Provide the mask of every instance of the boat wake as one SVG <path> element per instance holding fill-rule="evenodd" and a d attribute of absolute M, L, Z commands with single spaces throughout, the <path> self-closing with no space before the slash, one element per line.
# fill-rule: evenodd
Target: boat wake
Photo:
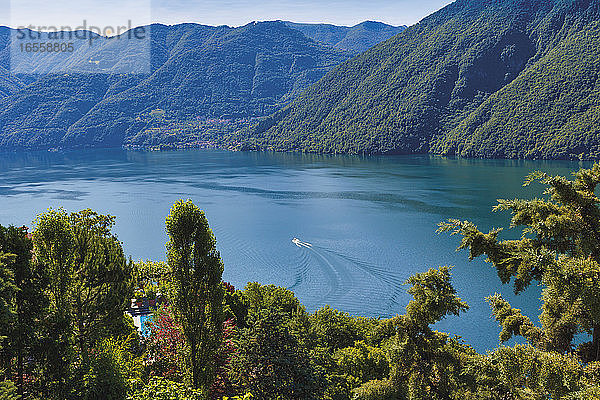
<path fill-rule="evenodd" d="M 399 276 L 398 271 L 391 271 L 383 267 L 360 260 L 332 249 L 321 247 L 295 238 L 291 241 L 298 247 L 302 249 L 303 257 L 301 265 L 297 265 L 295 283 L 289 288 L 295 291 L 305 292 L 304 296 L 313 297 L 317 304 L 327 304 L 351 313 L 365 314 L 365 312 L 387 316 L 394 315 L 400 310 L 398 299 L 405 294 L 404 282 L 406 278 Z"/>

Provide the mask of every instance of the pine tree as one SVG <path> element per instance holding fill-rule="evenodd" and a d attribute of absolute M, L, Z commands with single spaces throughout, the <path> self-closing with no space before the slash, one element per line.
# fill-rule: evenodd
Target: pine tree
<path fill-rule="evenodd" d="M 166 220 L 166 229 L 170 239 L 167 245 L 167 256 L 172 275 L 174 308 L 175 316 L 181 324 L 189 353 L 189 363 L 192 386 L 201 389 L 206 396 L 215 378 L 215 359 L 221 345 L 224 319 L 223 306 L 224 289 L 222 282 L 223 264 L 219 253 L 216 249 L 216 241 L 203 211 L 193 204 L 191 200 L 185 201 L 181 200 L 174 204 Z"/>
<path fill-rule="evenodd" d="M 443 267 L 439 269 L 431 269 L 425 273 L 417 274 L 408 279 L 407 283 L 413 286 L 408 291 L 413 297 L 406 309 L 406 314 L 397 318 L 395 322 L 397 332 L 390 350 L 390 357 L 392 368 L 390 377 L 397 388 L 405 384 L 410 399 L 436 399 L 447 398 L 454 388 L 452 371 L 460 368 L 460 362 L 455 355 L 454 347 L 461 347 L 446 334 L 432 330 L 430 326 L 450 315 L 459 315 L 468 309 L 468 305 L 459 298 L 451 283 L 450 267 Z"/>
<path fill-rule="evenodd" d="M 382 322 L 379 331 L 387 333 L 388 358 L 391 368 L 389 379 L 370 381 L 355 390 L 355 399 L 398 399 L 425 400 L 449 399 L 460 385 L 457 381 L 457 372 L 463 368 L 462 358 L 475 352 L 447 334 L 435 331 L 430 326 L 447 317 L 453 315 L 457 316 L 468 309 L 468 305 L 459 298 L 451 283 L 450 267 L 442 267 L 411 276 L 406 282 L 412 286 L 408 291 L 413 297 L 406 308 L 406 313 Z"/>
<path fill-rule="evenodd" d="M 463 236 L 459 249 L 468 249 L 470 260 L 485 254 L 497 270 L 499 278 L 505 284 L 513 280 L 515 293 L 521 292 L 534 282 L 543 284 L 541 327 L 536 326 L 530 319 L 497 294 L 488 299 L 496 318 L 502 326 L 501 340 L 506 341 L 514 335 L 524 336 L 532 345 L 544 350 L 568 353 L 575 350 L 574 337 L 578 334 L 588 334 L 591 340 L 578 346 L 578 352 L 585 361 L 600 361 L 600 200 L 594 193 L 600 181 L 600 164 L 596 164 L 590 169 L 582 169 L 574 174 L 573 181 L 561 176 L 553 176 L 540 172 L 531 173 L 526 180 L 525 186 L 537 181 L 545 186 L 547 198 L 500 200 L 494 210 L 499 211 L 509 210 L 512 214 L 511 227 L 522 227 L 522 237 L 517 240 L 499 240 L 500 228 L 483 234 L 473 223 L 454 219 L 440 224 L 439 232 L 449 232 Z"/>

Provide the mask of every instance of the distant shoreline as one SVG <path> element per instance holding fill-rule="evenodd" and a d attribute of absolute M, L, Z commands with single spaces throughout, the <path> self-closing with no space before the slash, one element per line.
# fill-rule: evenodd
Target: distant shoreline
<path fill-rule="evenodd" d="M 193 150 L 204 150 L 215 149 L 233 152 L 251 152 L 272 153 L 305 154 L 335 156 L 385 157 L 392 156 L 426 156 L 455 159 L 474 160 L 503 160 L 526 161 L 558 161 L 581 162 L 592 162 L 599 161 L 599 158 L 588 158 L 584 157 L 576 158 L 520 158 L 498 157 L 465 157 L 457 155 L 453 155 L 437 154 L 428 152 L 416 153 L 345 153 L 317 152 L 297 150 L 284 151 L 267 149 L 254 149 L 242 148 L 243 144 L 239 142 L 234 145 L 224 145 L 217 143 L 207 141 L 199 143 L 192 143 L 148 145 L 149 146 L 139 145 L 105 146 L 91 147 L 51 147 L 45 146 L 21 148 L 8 148 L 0 147 L 0 154 L 15 153 L 40 152 L 71 152 L 83 150 L 87 151 L 96 150 L 123 150 L 128 151 L 151 152 Z"/>

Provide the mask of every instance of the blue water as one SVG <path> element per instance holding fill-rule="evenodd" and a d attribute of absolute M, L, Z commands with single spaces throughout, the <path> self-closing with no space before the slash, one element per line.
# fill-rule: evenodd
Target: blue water
<path fill-rule="evenodd" d="M 140 333 L 144 336 L 148 335 L 149 333 L 147 325 L 146 327 L 146 322 L 150 320 L 152 318 L 152 314 L 148 315 L 141 315 L 140 318 Z"/>
<path fill-rule="evenodd" d="M 466 252 L 455 252 L 459 238 L 435 234 L 437 223 L 451 217 L 473 220 L 483 230 L 508 225 L 508 214 L 490 211 L 498 198 L 531 197 L 541 194 L 541 186 L 522 188 L 523 177 L 532 170 L 539 169 L 553 173 L 568 174 L 582 165 L 573 162 L 493 161 L 432 158 L 427 156 L 363 157 L 229 152 L 214 150 L 196 150 L 173 152 L 129 152 L 118 150 L 92 150 L 62 153 L 0 154 L 0 224 L 31 225 L 36 215 L 49 207 L 63 207 L 70 211 L 88 208 L 117 216 L 116 231 L 127 253 L 135 259 L 165 260 L 165 238 L 164 221 L 171 205 L 179 198 L 190 198 L 205 211 L 216 236 L 225 267 L 224 279 L 241 288 L 250 280 L 292 288 L 310 311 L 326 304 L 358 315 L 387 317 L 403 311 L 410 298 L 403 283 L 410 275 L 441 265 L 455 265 L 453 281 L 459 294 L 472 308 L 460 318 L 448 318 L 437 325 L 438 329 L 461 335 L 480 352 L 497 346 L 499 330 L 483 298 L 497 292 L 502 293 L 516 306 L 534 318 L 538 315 L 540 288 L 534 287 L 519 296 L 513 296 L 511 286 L 502 286 L 493 268 L 480 259 L 468 263 Z M 311 246 L 298 246 L 291 241 L 295 237 Z M 515 237 L 519 233 L 512 229 L 505 237 Z"/>

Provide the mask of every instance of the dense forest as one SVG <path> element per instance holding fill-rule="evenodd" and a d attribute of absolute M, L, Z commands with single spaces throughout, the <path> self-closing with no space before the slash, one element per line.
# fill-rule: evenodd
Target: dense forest
<path fill-rule="evenodd" d="M 267 115 L 279 109 L 332 68 L 355 54 L 324 42 L 319 43 L 281 22 L 260 22 L 237 27 L 184 24 L 169 26 L 158 24 L 143 27 L 143 40 L 131 39 L 126 33 L 116 40 L 95 36 L 92 46 L 85 40 L 73 40 L 74 52 L 38 54 L 34 59 L 14 54 L 20 40 L 10 40 L 21 35 L 15 30 L 0 26 L 0 147 L 14 149 L 61 147 L 118 147 L 122 145 L 148 145 L 172 142 L 175 135 L 179 141 L 187 141 L 187 131 L 177 130 L 177 125 L 209 119 L 216 119 L 236 122 Z M 385 25 L 368 28 L 361 25 L 350 31 L 344 42 L 348 46 L 365 49 L 364 45 L 389 38 L 398 32 Z M 41 34 L 40 42 L 48 42 L 52 32 Z M 152 111 L 159 112 L 160 118 L 147 118 Z M 155 129 L 158 125 L 162 134 L 158 138 Z M 200 125 L 194 133 L 205 133 Z"/>
<path fill-rule="evenodd" d="M 189 24 L 170 26 L 155 24 L 147 28 L 148 39 L 135 44 L 136 39 L 103 40 L 90 46 L 84 41 L 73 41 L 82 48 L 75 52 L 37 61 L 39 65 L 34 74 L 17 75 L 25 85 L 15 93 L 0 99 L 0 145 L 5 148 L 66 147 L 89 146 L 118 147 L 145 130 L 149 121 L 142 116 L 155 110 L 164 112 L 164 118 L 184 121 L 199 118 L 244 118 L 268 114 L 284 104 L 299 91 L 318 80 L 330 68 L 349 58 L 350 53 L 317 43 L 280 22 L 251 23 L 240 28 L 218 27 Z M 20 65 L 14 65 L 16 58 L 6 54 L 0 58 L 10 63 L 11 70 L 19 70 Z M 9 53 L 8 45 L 1 52 Z M 97 59 L 99 63 L 89 63 Z"/>
<path fill-rule="evenodd" d="M 310 314 L 289 289 L 252 282 L 240 291 L 222 280 L 223 264 L 205 214 L 190 200 L 175 203 L 166 219 L 166 262 L 128 260 L 113 230 L 114 218 L 88 210 L 73 213 L 51 209 L 39 215 L 30 233 L 26 227 L 0 227 L 0 399 L 36 399 L 192 400 L 197 399 L 307 399 L 414 400 L 471 399 L 476 400 L 600 399 L 600 199 L 594 194 L 600 181 L 600 163 L 577 172 L 573 179 L 536 172 L 527 177 L 526 184 L 537 183 L 546 188 L 544 196 L 531 200 L 500 200 L 495 209 L 512 212 L 511 226 L 524 229 L 519 240 L 502 240 L 500 228 L 484 234 L 468 221 L 451 220 L 440 223 L 439 231 L 461 236 L 459 248 L 468 250 L 471 260 L 485 255 L 504 284 L 512 283 L 517 294 L 533 283 L 543 286 L 539 322 L 530 319 L 496 293 L 488 298 L 492 314 L 501 327 L 499 339 L 502 343 L 520 335 L 525 344 L 502 345 L 486 354 L 479 354 L 463 340 L 435 330 L 432 325 L 449 315 L 459 315 L 469 308 L 452 286 L 451 267 L 431 268 L 407 280 L 412 298 L 405 310 L 388 319 L 354 316 L 325 306 Z M 141 332 L 136 329 L 128 312 L 146 303 L 153 313 Z"/>
<path fill-rule="evenodd" d="M 146 47 L 98 38 L 99 48 L 88 49 L 80 43 L 72 56 L 44 56 L 32 75 L 11 73 L 22 65 L 10 57 L 10 29 L 0 26 L 0 149 L 25 149 L 66 147 L 180 147 L 209 145 L 237 149 L 363 154 L 398 154 L 429 153 L 467 157 L 553 159 L 596 159 L 600 157 L 599 106 L 600 0 L 458 0 L 407 29 L 368 21 L 350 28 L 321 24 L 299 24 L 281 21 L 253 23 L 238 28 L 182 24 L 173 26 L 151 25 L 149 75 L 122 73 L 147 58 Z"/>
<path fill-rule="evenodd" d="M 600 2 L 596 0 L 511 0 L 489 1 L 458 0 L 394 37 L 337 67 L 288 106 L 241 134 L 243 148 L 356 154 L 369 153 L 387 154 L 426 153 L 474 157 L 529 158 L 599 158 L 600 140 L 598 126 L 599 70 Z"/>

